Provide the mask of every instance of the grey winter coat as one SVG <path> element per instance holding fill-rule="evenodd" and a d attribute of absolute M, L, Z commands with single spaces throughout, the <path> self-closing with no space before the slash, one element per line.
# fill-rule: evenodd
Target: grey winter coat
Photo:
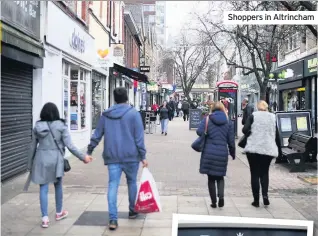
<path fill-rule="evenodd" d="M 47 122 L 42 121 L 38 121 L 35 125 L 33 132 L 33 138 L 29 154 L 28 164 L 28 168 L 31 172 L 31 179 L 33 183 L 38 184 L 44 184 L 56 182 L 57 178 L 64 176 L 64 157 L 56 145 L 52 136 L 49 128 Z M 60 148 L 64 152 L 66 147 L 75 156 L 81 160 L 84 160 L 85 155 L 78 150 L 72 143 L 70 135 L 67 127 L 62 121 L 58 120 L 49 123 L 54 136 L 58 143 Z"/>

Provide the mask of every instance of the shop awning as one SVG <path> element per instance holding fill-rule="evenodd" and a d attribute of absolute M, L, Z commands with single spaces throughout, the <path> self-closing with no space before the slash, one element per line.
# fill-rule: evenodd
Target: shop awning
<path fill-rule="evenodd" d="M 145 75 L 138 72 L 134 71 L 130 69 L 119 65 L 115 63 L 114 64 L 113 69 L 120 73 L 121 73 L 134 80 L 145 83 L 149 83 L 148 77 Z"/>

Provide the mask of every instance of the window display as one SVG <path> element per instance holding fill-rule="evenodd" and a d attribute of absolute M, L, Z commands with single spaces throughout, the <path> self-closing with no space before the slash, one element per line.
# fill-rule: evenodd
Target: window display
<path fill-rule="evenodd" d="M 71 122 L 70 126 L 71 130 L 76 130 L 85 129 L 86 127 L 86 73 L 84 70 L 72 69 L 71 72 L 70 93 L 70 122 Z"/>
<path fill-rule="evenodd" d="M 298 88 L 300 89 L 289 90 L 283 91 L 283 103 L 284 111 L 291 111 L 302 110 L 306 109 L 305 97 L 305 93 L 304 88 Z"/>
<path fill-rule="evenodd" d="M 104 91 L 103 86 L 102 79 L 106 80 L 106 77 L 103 76 L 95 72 L 92 77 L 92 128 L 95 129 L 97 125 L 97 123 L 101 115 L 102 110 L 104 106 L 103 103 L 104 94 L 103 93 Z"/>
<path fill-rule="evenodd" d="M 64 92 L 63 96 L 64 96 L 63 100 L 64 110 L 64 118 L 66 122 L 64 123 L 68 124 L 68 114 L 69 96 L 68 92 L 69 94 L 69 83 L 68 79 L 64 79 Z"/>
<path fill-rule="evenodd" d="M 70 109 L 70 117 L 71 125 L 70 123 L 71 130 L 78 130 L 78 95 L 77 91 L 78 87 L 78 82 L 72 81 L 71 82 L 70 89 L 71 87 L 70 96 L 70 102 L 71 100 Z"/>

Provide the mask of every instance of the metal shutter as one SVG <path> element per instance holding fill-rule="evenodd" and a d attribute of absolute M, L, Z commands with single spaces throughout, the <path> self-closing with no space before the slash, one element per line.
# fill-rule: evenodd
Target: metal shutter
<path fill-rule="evenodd" d="M 26 170 L 28 152 L 32 136 L 32 93 L 33 71 L 32 66 L 21 63 L 2 57 L 1 60 L 1 135 L 1 182 Z"/>

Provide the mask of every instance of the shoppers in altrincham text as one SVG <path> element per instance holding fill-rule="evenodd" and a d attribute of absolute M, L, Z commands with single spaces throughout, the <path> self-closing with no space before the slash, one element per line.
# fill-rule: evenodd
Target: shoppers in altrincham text
<path fill-rule="evenodd" d="M 162 106 L 160 108 L 159 115 L 160 113 L 160 118 L 162 134 L 168 135 L 167 134 L 167 132 L 169 120 L 169 114 L 171 111 L 170 107 L 168 106 L 166 101 L 164 101 Z"/>
<path fill-rule="evenodd" d="M 257 105 L 258 110 L 248 117 L 245 124 L 243 128 L 243 133 L 248 136 L 246 145 L 245 150 L 248 160 L 250 166 L 252 191 L 254 200 L 251 204 L 255 207 L 259 207 L 259 200 L 260 184 L 261 182 L 263 201 L 264 205 L 269 205 L 270 203 L 268 197 L 269 175 L 269 170 L 270 164 L 273 158 L 281 155 L 281 147 L 279 134 L 278 129 L 276 125 L 276 119 L 274 114 L 268 112 L 268 104 L 264 101 L 259 101 Z"/>
<path fill-rule="evenodd" d="M 190 105 L 187 100 L 184 100 L 182 104 L 182 108 L 181 108 L 183 113 L 183 117 L 184 121 L 189 120 L 189 113 Z"/>
<path fill-rule="evenodd" d="M 205 145 L 203 151 L 201 155 L 200 166 L 200 174 L 208 174 L 208 186 L 212 204 L 211 205 L 212 209 L 217 207 L 217 195 L 219 199 L 218 204 L 219 208 L 224 206 L 224 176 L 226 176 L 228 162 L 228 158 L 229 152 L 232 157 L 234 161 L 235 157 L 235 145 L 234 128 L 232 122 L 228 120 L 224 105 L 220 102 L 216 102 L 216 103 L 212 105 L 212 112 L 209 116 L 209 120 Z M 202 120 L 202 121 L 196 133 L 200 136 L 204 135 L 206 123 L 206 118 Z M 216 184 L 217 186 L 217 192 L 216 189 Z"/>
<path fill-rule="evenodd" d="M 129 218 L 132 219 L 136 218 L 138 214 L 134 212 L 134 208 L 137 192 L 137 175 L 139 167 L 139 163 L 142 162 L 145 168 L 148 164 L 146 158 L 146 152 L 144 140 L 144 129 L 141 116 L 136 110 L 127 104 L 128 98 L 127 90 L 122 87 L 118 87 L 113 91 L 114 99 L 117 104 L 111 107 L 103 113 L 88 146 L 87 154 L 91 155 L 94 149 L 104 136 L 104 149 L 103 154 L 104 164 L 108 166 L 109 183 L 108 190 L 109 227 L 110 230 L 114 230 L 118 228 L 117 199 L 117 194 L 122 172 L 124 172 L 126 176 L 128 186 L 129 204 Z"/>
<path fill-rule="evenodd" d="M 248 99 L 249 98 L 245 98 L 242 103 L 243 113 L 242 121 L 242 125 L 244 125 L 249 116 L 253 113 L 254 109 L 252 105 L 249 104 Z"/>
<path fill-rule="evenodd" d="M 77 149 L 72 143 L 68 128 L 64 120 L 60 118 L 59 111 L 55 104 L 51 103 L 46 103 L 43 107 L 40 114 L 40 121 L 36 122 L 33 132 L 33 137 L 29 155 L 28 165 L 28 169 L 31 173 L 31 179 L 33 183 L 40 185 L 40 205 L 42 216 L 42 227 L 46 229 L 49 225 L 48 210 L 48 192 L 50 183 L 54 183 L 55 191 L 56 211 L 55 220 L 62 220 L 68 216 L 68 212 L 63 209 L 63 196 L 62 179 L 64 175 L 64 157 L 65 145 L 72 154 L 85 163 L 89 163 L 92 159 L 88 156 L 86 156 Z"/>
<path fill-rule="evenodd" d="M 173 101 L 173 97 L 171 97 L 168 105 L 170 107 L 169 114 L 169 120 L 171 121 L 173 120 L 176 109 L 176 104 L 174 100 Z"/>

